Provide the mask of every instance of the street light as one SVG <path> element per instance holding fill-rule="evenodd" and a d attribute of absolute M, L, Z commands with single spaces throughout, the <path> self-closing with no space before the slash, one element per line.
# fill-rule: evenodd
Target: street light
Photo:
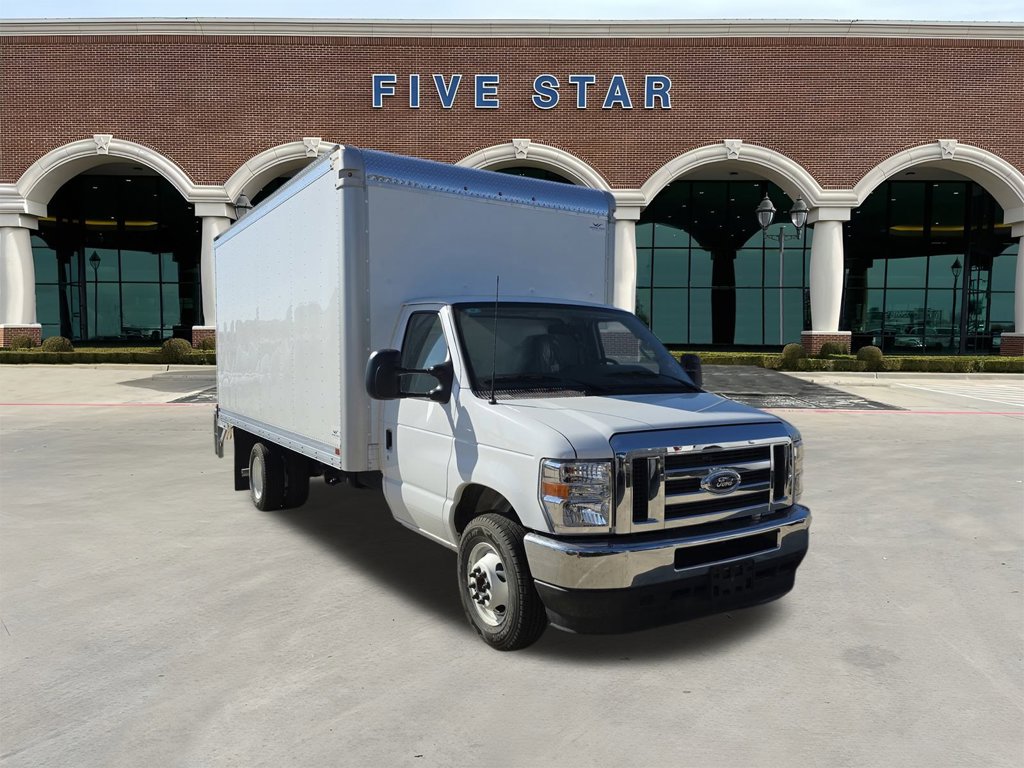
<path fill-rule="evenodd" d="M 254 207 L 248 196 L 243 191 L 237 199 L 235 203 L 236 219 L 240 219 L 243 217 Z"/>
<path fill-rule="evenodd" d="M 799 240 L 801 231 L 806 223 L 809 211 L 808 207 L 801 197 L 797 198 L 789 212 L 791 222 L 796 229 L 796 234 L 789 235 L 785 234 L 785 223 L 780 224 L 777 234 L 772 235 L 767 232 L 767 228 L 772 224 L 777 210 L 766 192 L 763 199 L 756 208 L 756 214 L 758 222 L 766 239 L 778 241 L 779 245 L 779 334 L 780 344 L 784 344 L 784 324 L 783 275 L 785 240 Z"/>
<path fill-rule="evenodd" d="M 955 334 L 957 325 L 956 316 L 957 290 L 957 283 L 962 270 L 962 265 L 958 257 L 951 266 L 951 271 L 954 277 L 953 290 L 953 296 L 951 320 L 950 350 L 952 351 L 955 343 Z"/>
<path fill-rule="evenodd" d="M 94 324 L 94 338 L 98 338 L 98 270 L 101 260 L 96 251 L 93 252 L 88 261 L 94 272 L 94 304 L 93 308 Z"/>

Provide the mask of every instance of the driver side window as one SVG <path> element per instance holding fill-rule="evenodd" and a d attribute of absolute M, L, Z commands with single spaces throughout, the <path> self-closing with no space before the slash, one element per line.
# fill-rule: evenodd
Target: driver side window
<path fill-rule="evenodd" d="M 448 360 L 448 351 L 439 315 L 435 312 L 420 312 L 412 315 L 409 320 L 401 350 L 401 368 L 422 371 Z M 410 373 L 401 375 L 401 391 L 412 396 L 424 396 L 438 385 L 438 379 L 424 373 Z"/>

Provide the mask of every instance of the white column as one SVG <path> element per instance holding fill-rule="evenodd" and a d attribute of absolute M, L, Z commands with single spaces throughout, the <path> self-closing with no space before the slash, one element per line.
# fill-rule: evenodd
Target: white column
<path fill-rule="evenodd" d="M 614 242 L 614 261 L 612 299 L 613 305 L 630 312 L 634 312 L 636 303 L 637 264 L 636 233 L 636 222 L 640 219 L 641 209 L 638 205 L 617 204 L 614 216 L 615 223 Z"/>
<path fill-rule="evenodd" d="M 812 211 L 808 222 L 814 224 L 811 252 L 810 274 L 811 331 L 815 333 L 837 333 L 839 327 L 844 271 L 844 257 L 842 224 L 850 219 L 850 209 L 819 208 Z"/>
<path fill-rule="evenodd" d="M 231 218 L 217 216 L 204 216 L 202 220 L 201 281 L 202 287 L 202 298 L 204 325 L 208 327 L 216 327 L 216 310 L 215 303 L 216 293 L 213 243 L 215 238 L 226 230 L 231 225 Z"/>
<path fill-rule="evenodd" d="M 36 218 L 20 215 L 5 215 L 0 218 L 0 325 L 27 326 L 36 325 L 35 280 L 34 263 L 31 246 L 31 230 L 38 227 Z"/>
<path fill-rule="evenodd" d="M 193 328 L 212 329 L 216 327 L 216 294 L 214 254 L 214 239 L 229 227 L 234 217 L 234 206 L 219 203 L 197 203 L 195 207 L 197 215 L 202 219 L 201 240 L 201 256 L 200 269 L 201 291 L 204 325 Z"/>

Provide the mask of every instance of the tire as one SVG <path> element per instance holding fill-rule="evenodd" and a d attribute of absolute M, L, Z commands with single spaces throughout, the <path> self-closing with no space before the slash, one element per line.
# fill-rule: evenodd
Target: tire
<path fill-rule="evenodd" d="M 308 499 L 310 487 L 310 463 L 306 457 L 291 451 L 284 451 L 285 491 L 283 501 L 283 509 L 292 509 L 302 506 Z"/>
<path fill-rule="evenodd" d="M 279 510 L 283 507 L 285 496 L 285 468 L 283 458 L 278 450 L 257 441 L 250 452 L 249 465 L 249 477 L 250 495 L 253 505 L 261 511 Z"/>
<path fill-rule="evenodd" d="M 489 513 L 474 519 L 464 531 L 460 541 L 458 556 L 458 577 L 461 600 L 467 619 L 484 641 L 496 650 L 511 651 L 525 648 L 538 640 L 548 624 L 545 609 L 533 583 L 523 544 L 524 530 L 517 522 L 497 514 Z"/>

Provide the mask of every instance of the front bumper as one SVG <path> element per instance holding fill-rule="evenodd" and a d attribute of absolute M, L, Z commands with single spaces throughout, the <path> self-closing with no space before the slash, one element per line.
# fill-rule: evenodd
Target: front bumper
<path fill-rule="evenodd" d="M 533 577 L 553 625 L 582 633 L 608 633 L 634 630 L 763 603 L 780 597 L 792 588 L 796 570 L 808 549 L 810 510 L 795 504 L 784 516 L 739 529 L 650 541 L 582 540 L 558 540 L 530 532 L 525 539 L 526 552 Z"/>

